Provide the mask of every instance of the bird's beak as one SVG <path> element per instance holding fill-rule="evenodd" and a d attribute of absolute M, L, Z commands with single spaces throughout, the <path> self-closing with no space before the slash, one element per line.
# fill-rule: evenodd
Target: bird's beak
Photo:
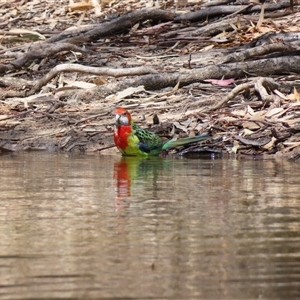
<path fill-rule="evenodd" d="M 115 122 L 116 126 L 120 125 L 120 116 L 121 115 L 117 114 L 115 116 Z"/>

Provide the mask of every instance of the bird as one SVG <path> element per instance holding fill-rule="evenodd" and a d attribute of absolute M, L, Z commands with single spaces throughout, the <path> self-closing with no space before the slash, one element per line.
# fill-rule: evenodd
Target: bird
<path fill-rule="evenodd" d="M 142 128 L 136 124 L 132 119 L 131 114 L 125 109 L 120 107 L 115 109 L 115 117 L 114 140 L 116 146 L 123 156 L 158 156 L 163 150 L 167 150 L 175 148 L 181 146 L 205 140 L 211 137 L 209 134 L 205 133 L 191 137 L 182 138 L 178 139 L 172 139 L 166 142 L 161 139 L 161 137 L 154 133 Z"/>

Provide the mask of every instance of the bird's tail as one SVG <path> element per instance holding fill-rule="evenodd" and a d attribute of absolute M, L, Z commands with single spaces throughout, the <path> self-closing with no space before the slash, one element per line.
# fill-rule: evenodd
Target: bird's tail
<path fill-rule="evenodd" d="M 203 134 L 191 137 L 182 138 L 178 139 L 173 139 L 167 142 L 163 145 L 162 150 L 166 150 L 175 148 L 181 146 L 186 145 L 197 142 L 205 140 L 211 137 L 208 133 L 203 133 Z"/>

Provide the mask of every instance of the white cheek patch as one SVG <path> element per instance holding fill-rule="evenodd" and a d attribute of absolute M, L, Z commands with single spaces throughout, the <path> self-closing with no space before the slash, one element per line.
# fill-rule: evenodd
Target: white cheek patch
<path fill-rule="evenodd" d="M 129 125 L 128 118 L 126 116 L 122 115 L 120 117 L 120 122 L 119 120 L 120 124 L 125 125 Z"/>

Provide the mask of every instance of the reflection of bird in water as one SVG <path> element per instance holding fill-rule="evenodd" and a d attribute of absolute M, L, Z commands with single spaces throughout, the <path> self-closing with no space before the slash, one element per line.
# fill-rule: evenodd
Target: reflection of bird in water
<path fill-rule="evenodd" d="M 133 174 L 131 174 L 130 166 L 129 162 L 123 159 L 118 162 L 115 163 L 114 168 L 114 178 L 116 181 L 116 192 L 118 197 L 122 197 L 122 198 L 130 196 L 131 178 Z"/>
<path fill-rule="evenodd" d="M 129 206 L 129 203 L 126 204 L 127 198 L 135 195 L 132 195 L 132 187 L 134 184 L 134 182 L 140 180 L 146 182 L 147 180 L 147 184 L 151 184 L 151 188 L 155 194 L 157 190 L 157 176 L 161 173 L 162 169 L 167 168 L 169 163 L 168 160 L 157 157 L 150 158 L 142 157 L 136 157 L 132 156 L 130 157 L 122 157 L 119 162 L 115 162 L 114 169 L 115 190 L 116 192 L 115 205 L 117 210 L 121 210 Z M 143 185 L 144 187 L 148 185 Z"/>
<path fill-rule="evenodd" d="M 117 108 L 115 112 L 116 117 L 115 121 L 114 140 L 117 147 L 122 154 L 126 156 L 152 156 L 159 155 L 161 151 L 166 150 L 193 143 L 205 140 L 211 137 L 206 133 L 196 136 L 177 139 L 173 139 L 165 142 L 157 135 L 147 130 L 140 127 L 134 123 L 129 112 L 123 108 Z"/>

